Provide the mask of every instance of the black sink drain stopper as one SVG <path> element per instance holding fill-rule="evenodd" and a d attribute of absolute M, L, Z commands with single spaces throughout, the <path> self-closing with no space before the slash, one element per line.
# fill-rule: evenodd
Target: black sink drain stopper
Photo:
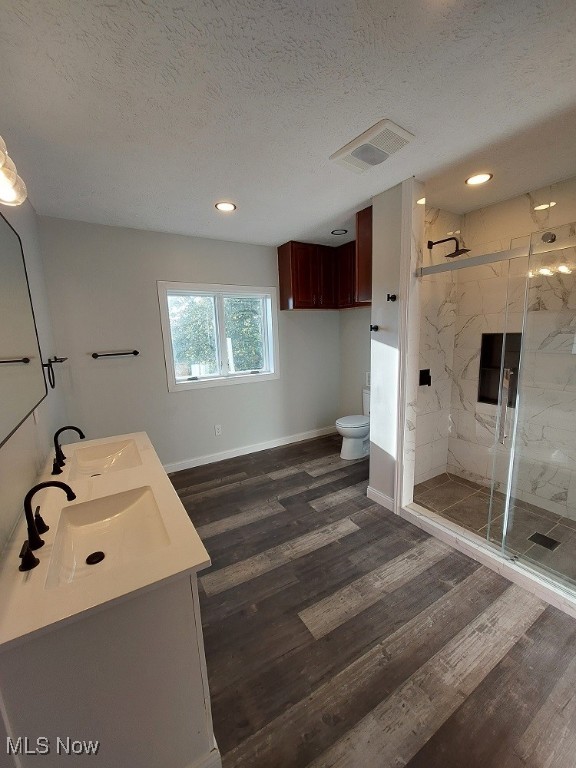
<path fill-rule="evenodd" d="M 87 565 L 93 565 L 98 563 L 102 561 L 105 557 L 105 553 L 101 551 L 96 551 L 87 556 L 86 561 Z"/>

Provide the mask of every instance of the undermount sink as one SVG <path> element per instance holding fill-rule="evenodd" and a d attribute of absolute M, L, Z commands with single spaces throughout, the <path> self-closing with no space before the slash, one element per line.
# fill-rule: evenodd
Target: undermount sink
<path fill-rule="evenodd" d="M 61 513 L 46 581 L 46 587 L 51 588 L 72 583 L 91 575 L 123 566 L 168 545 L 170 540 L 151 487 L 146 486 L 65 507 Z M 95 564 L 87 564 L 86 558 L 97 553 L 104 553 L 104 559 L 97 555 Z"/>
<path fill-rule="evenodd" d="M 106 443 L 100 445 L 81 447 L 76 448 L 71 460 L 69 478 L 71 480 L 105 474 L 111 472 L 142 466 L 142 460 L 137 445 L 133 439 L 119 441 Z"/>

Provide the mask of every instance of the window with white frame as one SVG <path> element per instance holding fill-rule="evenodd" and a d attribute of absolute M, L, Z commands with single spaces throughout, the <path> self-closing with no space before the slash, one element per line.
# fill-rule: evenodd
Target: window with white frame
<path fill-rule="evenodd" d="M 191 388 L 278 378 L 277 351 L 277 312 L 276 289 L 239 286 L 158 282 L 158 288 L 169 390 L 174 391 Z"/>

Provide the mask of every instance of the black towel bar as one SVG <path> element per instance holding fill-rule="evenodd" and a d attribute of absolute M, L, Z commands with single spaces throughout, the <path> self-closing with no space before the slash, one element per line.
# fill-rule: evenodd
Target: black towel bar
<path fill-rule="evenodd" d="M 122 356 L 135 356 L 139 355 L 139 350 L 133 350 L 131 351 L 104 352 L 95 352 L 91 354 L 92 358 L 97 359 L 101 357 Z"/>
<path fill-rule="evenodd" d="M 30 358 L 28 357 L 21 357 L 23 358 L 14 359 L 10 359 L 0 360 L 0 364 L 10 364 L 19 363 L 26 364 L 30 363 Z"/>

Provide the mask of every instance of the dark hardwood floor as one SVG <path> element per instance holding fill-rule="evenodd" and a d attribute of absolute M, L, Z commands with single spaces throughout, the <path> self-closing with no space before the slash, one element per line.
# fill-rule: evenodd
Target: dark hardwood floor
<path fill-rule="evenodd" d="M 339 439 L 330 436 L 176 473 L 170 477 L 212 557 L 213 566 L 200 576 L 201 607 L 215 731 L 225 768 L 327 768 L 331 766 L 357 768 L 576 768 L 576 621 L 375 504 L 366 497 L 368 461 L 347 462 L 339 459 Z"/>

